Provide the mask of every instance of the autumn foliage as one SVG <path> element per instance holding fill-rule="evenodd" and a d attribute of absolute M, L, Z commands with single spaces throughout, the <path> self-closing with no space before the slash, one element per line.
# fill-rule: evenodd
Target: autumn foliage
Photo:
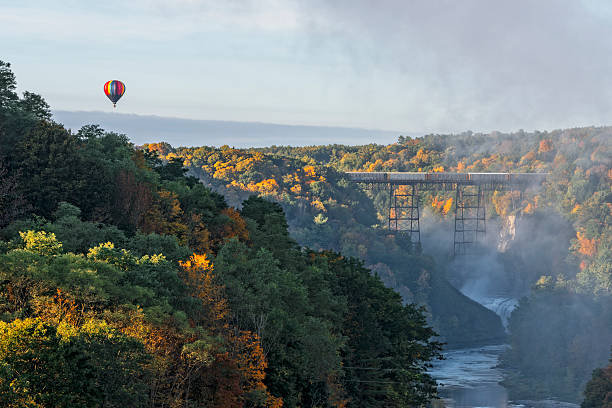
<path fill-rule="evenodd" d="M 282 407 L 282 399 L 272 396 L 268 391 L 265 382 L 267 364 L 260 341 L 257 335 L 251 332 L 243 330 L 237 330 L 229 325 L 230 314 L 227 302 L 223 294 L 223 288 L 216 281 L 212 264 L 205 254 L 193 254 L 188 260 L 180 263 L 182 270 L 181 276 L 189 288 L 192 295 L 201 301 L 203 314 L 194 323 L 207 326 L 211 333 L 220 336 L 225 340 L 226 346 L 214 353 L 214 362 L 211 370 L 216 373 L 209 376 L 215 378 L 215 407 L 242 407 L 245 401 L 244 395 L 260 394 L 264 399 L 264 407 L 278 408 Z M 238 372 L 230 374 L 233 368 Z"/>

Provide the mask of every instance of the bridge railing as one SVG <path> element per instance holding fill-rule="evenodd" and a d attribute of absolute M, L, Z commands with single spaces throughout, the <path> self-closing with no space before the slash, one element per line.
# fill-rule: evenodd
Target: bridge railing
<path fill-rule="evenodd" d="M 548 173 L 459 173 L 437 172 L 347 172 L 348 179 L 353 182 L 372 183 L 390 183 L 397 184 L 430 183 L 483 184 L 505 184 L 520 185 L 539 184 L 546 180 Z"/>

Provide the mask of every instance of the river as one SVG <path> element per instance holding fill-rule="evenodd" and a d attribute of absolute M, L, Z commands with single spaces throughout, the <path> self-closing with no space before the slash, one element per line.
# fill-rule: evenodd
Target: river
<path fill-rule="evenodd" d="M 498 366 L 500 356 L 508 346 L 504 344 L 444 351 L 445 360 L 435 362 L 430 374 L 440 383 L 439 394 L 442 399 L 436 406 L 441 406 L 451 408 L 519 408 L 579 408 L 579 405 L 552 400 L 534 401 L 509 401 L 508 391 L 498 383 L 503 379 L 503 372 Z M 500 297 L 489 297 L 485 298 L 474 299 L 498 314 L 506 327 L 510 315 L 517 303 L 515 299 Z"/>
<path fill-rule="evenodd" d="M 445 406 L 457 408 L 470 407 L 513 407 L 509 405 L 507 390 L 497 383 L 503 379 L 501 370 L 496 367 L 499 356 L 505 349 L 507 345 L 495 345 L 483 347 L 445 351 L 445 360 L 436 362 L 430 372 L 435 379 L 441 384 L 439 388 L 440 396 L 444 398 Z"/>
<path fill-rule="evenodd" d="M 437 406 L 452 408 L 548 408 L 579 408 L 579 405 L 553 400 L 529 401 L 509 401 L 507 390 L 499 384 L 503 377 L 503 371 L 497 367 L 499 356 L 508 346 L 504 345 L 492 345 L 482 347 L 445 351 L 445 360 L 436 362 L 430 372 L 440 384 L 439 393 L 442 399 Z"/>

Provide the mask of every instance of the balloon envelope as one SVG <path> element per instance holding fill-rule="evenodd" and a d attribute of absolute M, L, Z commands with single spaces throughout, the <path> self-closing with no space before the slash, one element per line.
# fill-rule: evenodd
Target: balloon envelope
<path fill-rule="evenodd" d="M 109 99 L 113 102 L 113 106 L 115 106 L 116 102 L 122 97 L 125 92 L 125 85 L 120 81 L 116 80 L 112 80 L 104 83 L 104 92 Z"/>

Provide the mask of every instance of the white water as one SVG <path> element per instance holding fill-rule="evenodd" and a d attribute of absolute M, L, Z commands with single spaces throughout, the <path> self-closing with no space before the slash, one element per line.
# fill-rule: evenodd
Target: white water
<path fill-rule="evenodd" d="M 483 306 L 499 315 L 505 328 L 507 329 L 510 316 L 512 312 L 518 305 L 518 300 L 513 298 L 501 297 L 483 297 L 479 298 L 468 296 L 474 300 L 483 305 Z"/>

